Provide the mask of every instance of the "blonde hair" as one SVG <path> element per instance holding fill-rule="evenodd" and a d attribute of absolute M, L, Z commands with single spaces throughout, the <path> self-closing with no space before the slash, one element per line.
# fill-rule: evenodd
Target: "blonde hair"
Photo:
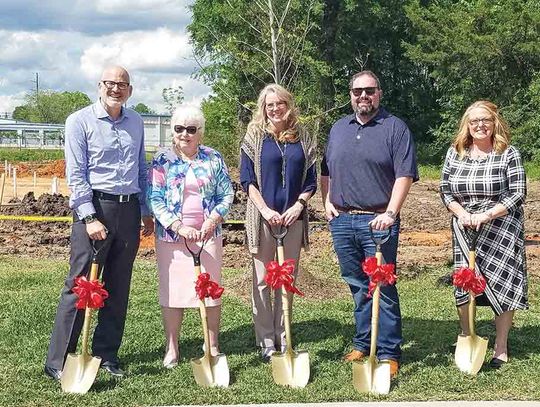
<path fill-rule="evenodd" d="M 277 84 L 268 84 L 263 88 L 259 94 L 257 102 L 257 106 L 252 118 L 248 126 L 248 130 L 257 132 L 268 133 L 280 142 L 294 143 L 299 141 L 298 120 L 298 112 L 295 106 L 292 94 L 282 86 Z M 266 96 L 272 93 L 276 94 L 280 101 L 284 101 L 287 106 L 287 111 L 283 117 L 287 124 L 287 128 L 279 132 L 275 128 L 269 120 L 266 111 Z"/>
<path fill-rule="evenodd" d="M 489 112 L 490 115 L 494 122 L 492 137 L 493 149 L 497 154 L 500 154 L 506 150 L 510 143 L 510 132 L 509 127 L 505 120 L 500 116 L 497 105 L 487 100 L 479 100 L 470 105 L 466 110 L 461 119 L 458 131 L 453 143 L 455 149 L 461 159 L 465 157 L 469 148 L 473 144 L 473 139 L 469 131 L 469 120 L 471 111 L 476 108 L 482 108 Z"/>

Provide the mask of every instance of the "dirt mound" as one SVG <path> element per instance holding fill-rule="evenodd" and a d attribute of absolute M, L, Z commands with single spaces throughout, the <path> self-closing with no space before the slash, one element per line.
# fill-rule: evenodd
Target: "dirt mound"
<path fill-rule="evenodd" d="M 71 210 L 69 207 L 69 198 L 60 194 L 42 194 L 37 200 L 35 197 L 33 192 L 28 192 L 21 200 L 14 198 L 10 200 L 9 204 L 19 204 L 0 208 L 0 213 L 4 214 L 19 215 L 59 216 L 71 216 Z"/>
<path fill-rule="evenodd" d="M 56 176 L 60 178 L 65 178 L 65 160 L 61 159 L 62 160 L 54 160 L 42 162 L 20 162 L 15 165 L 17 169 L 17 176 L 33 176 L 35 171 L 37 177 L 49 177 Z"/>

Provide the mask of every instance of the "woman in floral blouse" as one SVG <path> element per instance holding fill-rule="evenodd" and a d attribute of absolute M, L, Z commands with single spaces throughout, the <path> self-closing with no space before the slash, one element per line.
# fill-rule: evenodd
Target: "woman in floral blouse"
<path fill-rule="evenodd" d="M 159 279 L 159 300 L 161 305 L 166 341 L 166 349 L 163 363 L 165 367 L 171 368 L 177 365 L 179 357 L 178 338 L 183 316 L 183 308 L 198 308 L 198 299 L 196 295 L 193 260 L 185 245 L 184 238 L 193 246 L 197 242 L 206 241 L 201 257 L 202 272 L 210 273 L 211 280 L 220 283 L 222 263 L 222 247 L 221 224 L 233 201 L 234 194 L 228 171 L 221 155 L 213 149 L 200 144 L 204 131 L 205 120 L 201 110 L 191 106 L 180 106 L 171 118 L 172 140 L 172 147 L 157 152 L 153 160 L 149 176 L 150 184 L 148 191 L 149 205 L 154 214 L 156 226 L 156 250 Z M 219 353 L 218 341 L 221 301 L 207 298 L 206 301 L 211 350 L 212 355 Z"/>

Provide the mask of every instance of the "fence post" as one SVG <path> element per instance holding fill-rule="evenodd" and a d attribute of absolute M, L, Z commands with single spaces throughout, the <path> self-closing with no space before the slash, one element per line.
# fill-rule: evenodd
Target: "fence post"
<path fill-rule="evenodd" d="M 14 198 L 17 198 L 17 168 L 15 167 L 12 168 L 13 178 L 13 192 Z"/>
<path fill-rule="evenodd" d="M 0 180 L 0 206 L 2 205 L 4 193 L 5 181 L 6 176 L 6 172 L 5 172 L 1 175 Z"/>

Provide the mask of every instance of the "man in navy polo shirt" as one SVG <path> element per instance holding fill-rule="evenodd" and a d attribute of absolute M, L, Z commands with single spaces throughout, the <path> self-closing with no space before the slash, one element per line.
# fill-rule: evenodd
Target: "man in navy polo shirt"
<path fill-rule="evenodd" d="M 356 331 L 353 341 L 353 350 L 343 358 L 347 361 L 360 360 L 369 353 L 370 345 L 372 299 L 367 297 L 369 278 L 362 271 L 361 264 L 364 259 L 375 255 L 375 245 L 371 238 L 369 226 L 373 229 L 375 236 L 382 236 L 389 227 L 391 237 L 382 247 L 383 256 L 386 263 L 396 263 L 400 221 L 399 212 L 413 182 L 419 180 L 413 138 L 406 124 L 380 106 L 382 91 L 377 77 L 372 71 L 363 71 L 354 75 L 350 82 L 351 104 L 355 112 L 337 121 L 331 129 L 321 167 L 321 188 L 326 216 L 329 222 L 335 250 L 339 260 L 342 278 L 349 284 L 355 305 L 354 312 Z M 390 360 L 392 376 L 397 373 L 401 357 L 402 332 L 399 299 L 395 285 L 381 286 L 380 313 L 377 355 L 380 360 Z"/>

